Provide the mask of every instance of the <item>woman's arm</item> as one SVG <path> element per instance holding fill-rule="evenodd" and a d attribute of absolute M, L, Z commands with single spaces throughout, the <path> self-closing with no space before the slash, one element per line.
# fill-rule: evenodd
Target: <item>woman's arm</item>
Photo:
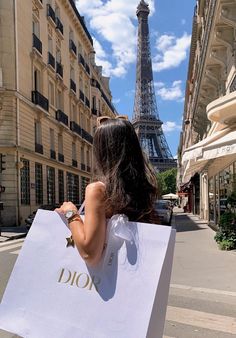
<path fill-rule="evenodd" d="M 96 265 L 99 261 L 101 257 L 104 246 L 106 233 L 106 225 L 105 202 L 105 187 L 103 183 L 99 182 L 89 184 L 86 188 L 85 197 L 85 217 L 83 222 L 81 218 L 77 217 L 70 222 L 69 227 L 72 233 L 72 237 L 79 252 L 83 259 L 90 265 Z M 69 210 L 77 210 L 73 203 L 69 202 L 64 202 L 62 206 L 58 209 L 55 210 L 59 212 L 65 214 Z"/>

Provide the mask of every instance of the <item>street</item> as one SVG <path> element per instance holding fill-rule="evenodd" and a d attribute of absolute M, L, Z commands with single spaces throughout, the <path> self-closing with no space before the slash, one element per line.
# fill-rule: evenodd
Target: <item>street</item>
<path fill-rule="evenodd" d="M 227 338 L 236 336 L 236 263 L 236 251 L 226 252 L 219 250 L 214 240 L 214 231 L 196 217 L 190 214 L 185 214 L 178 211 L 182 210 L 176 208 L 172 223 L 177 229 L 176 245 L 175 249 L 174 260 L 165 329 L 165 338 L 193 338 L 197 337 L 206 338 Z M 15 261 L 25 239 L 19 239 L 0 243 L 0 299 L 2 296 Z M 18 336 L 0 331 L 0 338 L 13 338 Z"/>

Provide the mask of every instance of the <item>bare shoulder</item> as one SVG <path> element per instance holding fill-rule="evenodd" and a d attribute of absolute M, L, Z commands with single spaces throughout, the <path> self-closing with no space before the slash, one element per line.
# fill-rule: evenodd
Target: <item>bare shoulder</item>
<path fill-rule="evenodd" d="M 100 182 L 94 182 L 89 184 L 88 184 L 86 188 L 86 195 L 93 196 L 98 198 L 99 196 L 102 200 L 104 198 L 105 194 L 105 187 L 104 183 Z"/>

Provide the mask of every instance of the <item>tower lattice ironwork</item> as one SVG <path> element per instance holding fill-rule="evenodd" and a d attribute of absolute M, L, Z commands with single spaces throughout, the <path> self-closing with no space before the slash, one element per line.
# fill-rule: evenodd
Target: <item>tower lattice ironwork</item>
<path fill-rule="evenodd" d="M 134 109 L 132 122 L 139 138 L 142 147 L 151 162 L 157 171 L 164 171 L 170 168 L 176 167 L 176 160 L 174 160 L 164 135 L 162 128 L 162 122 L 159 117 L 158 112 L 154 88 L 152 66 L 150 43 L 149 37 L 148 16 L 150 11 L 147 3 L 143 0 L 141 0 L 137 8 L 138 26 L 138 45 L 137 54 L 136 77 L 136 83 Z"/>

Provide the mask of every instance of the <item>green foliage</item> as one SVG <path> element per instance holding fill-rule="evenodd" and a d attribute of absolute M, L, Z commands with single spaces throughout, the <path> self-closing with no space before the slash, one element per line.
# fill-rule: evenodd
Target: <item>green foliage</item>
<path fill-rule="evenodd" d="M 157 178 L 159 190 L 159 196 L 170 193 L 175 193 L 176 191 L 176 182 L 177 168 L 173 168 L 157 174 Z"/>
<path fill-rule="evenodd" d="M 225 213 L 220 216 L 219 228 L 214 238 L 219 245 L 220 249 L 225 250 L 229 250 L 236 249 L 236 215 L 230 211 L 226 211 Z"/>

